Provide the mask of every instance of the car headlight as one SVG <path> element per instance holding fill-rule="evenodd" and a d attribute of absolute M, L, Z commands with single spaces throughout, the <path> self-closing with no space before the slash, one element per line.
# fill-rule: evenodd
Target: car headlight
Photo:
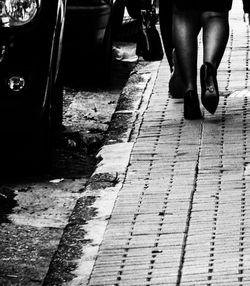
<path fill-rule="evenodd" d="M 29 22 L 33 19 L 37 12 L 39 7 L 40 0 L 0 0 L 0 26 L 7 27 L 11 27 L 20 26 L 25 24 Z"/>

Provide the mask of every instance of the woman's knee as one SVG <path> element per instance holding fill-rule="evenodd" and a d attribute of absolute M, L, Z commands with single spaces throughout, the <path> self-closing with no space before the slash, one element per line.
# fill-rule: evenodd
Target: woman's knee
<path fill-rule="evenodd" d="M 185 34 L 192 35 L 195 37 L 197 36 L 201 28 L 200 17 L 200 15 L 198 11 L 192 10 L 188 10 L 186 11 L 177 9 L 175 6 L 173 9 L 173 35 L 179 35 L 184 33 Z"/>
<path fill-rule="evenodd" d="M 206 25 L 206 23 L 210 22 L 212 19 L 212 21 L 217 20 L 221 22 L 221 21 L 227 23 L 228 23 L 228 12 L 222 12 L 210 11 L 206 11 L 201 13 L 201 19 L 202 25 Z"/>

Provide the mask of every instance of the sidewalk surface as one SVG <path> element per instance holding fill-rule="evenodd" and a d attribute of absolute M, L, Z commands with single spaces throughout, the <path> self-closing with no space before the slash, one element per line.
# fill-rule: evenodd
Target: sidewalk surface
<path fill-rule="evenodd" d="M 219 106 L 215 115 L 210 115 L 203 109 L 205 119 L 190 121 L 183 119 L 183 101 L 169 98 L 167 93 L 168 89 L 169 69 L 166 59 L 157 64 L 157 70 L 150 94 L 144 96 L 144 103 L 138 113 L 134 131 L 128 142 L 131 147 L 126 171 L 118 193 L 101 242 L 87 278 L 85 272 L 89 266 L 89 254 L 77 271 L 78 277 L 72 285 L 148 286 L 153 285 L 202 285 L 237 286 L 250 285 L 250 93 L 249 89 L 250 29 L 242 20 L 243 14 L 240 1 L 237 0 L 231 13 L 231 30 L 228 45 L 218 73 L 218 80 L 221 93 Z M 201 63 L 202 52 L 200 43 L 199 67 Z"/>

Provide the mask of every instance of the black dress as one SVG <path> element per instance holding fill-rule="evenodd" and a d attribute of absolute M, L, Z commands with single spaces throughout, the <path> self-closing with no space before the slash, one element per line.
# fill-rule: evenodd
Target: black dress
<path fill-rule="evenodd" d="M 208 11 L 225 12 L 230 10 L 232 6 L 232 0 L 173 0 L 173 2 L 176 6 L 178 9 L 182 10 L 197 9 L 201 11 Z M 168 0 L 164 0 L 166 1 Z"/>

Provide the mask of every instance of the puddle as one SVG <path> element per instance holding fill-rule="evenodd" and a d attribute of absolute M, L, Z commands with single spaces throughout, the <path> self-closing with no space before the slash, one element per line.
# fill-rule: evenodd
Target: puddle
<path fill-rule="evenodd" d="M 8 215 L 12 213 L 13 208 L 17 206 L 17 202 L 15 199 L 16 196 L 15 191 L 12 190 L 6 187 L 1 187 L 0 190 L 0 224 L 5 223 L 10 223 L 12 222 L 8 219 Z"/>

